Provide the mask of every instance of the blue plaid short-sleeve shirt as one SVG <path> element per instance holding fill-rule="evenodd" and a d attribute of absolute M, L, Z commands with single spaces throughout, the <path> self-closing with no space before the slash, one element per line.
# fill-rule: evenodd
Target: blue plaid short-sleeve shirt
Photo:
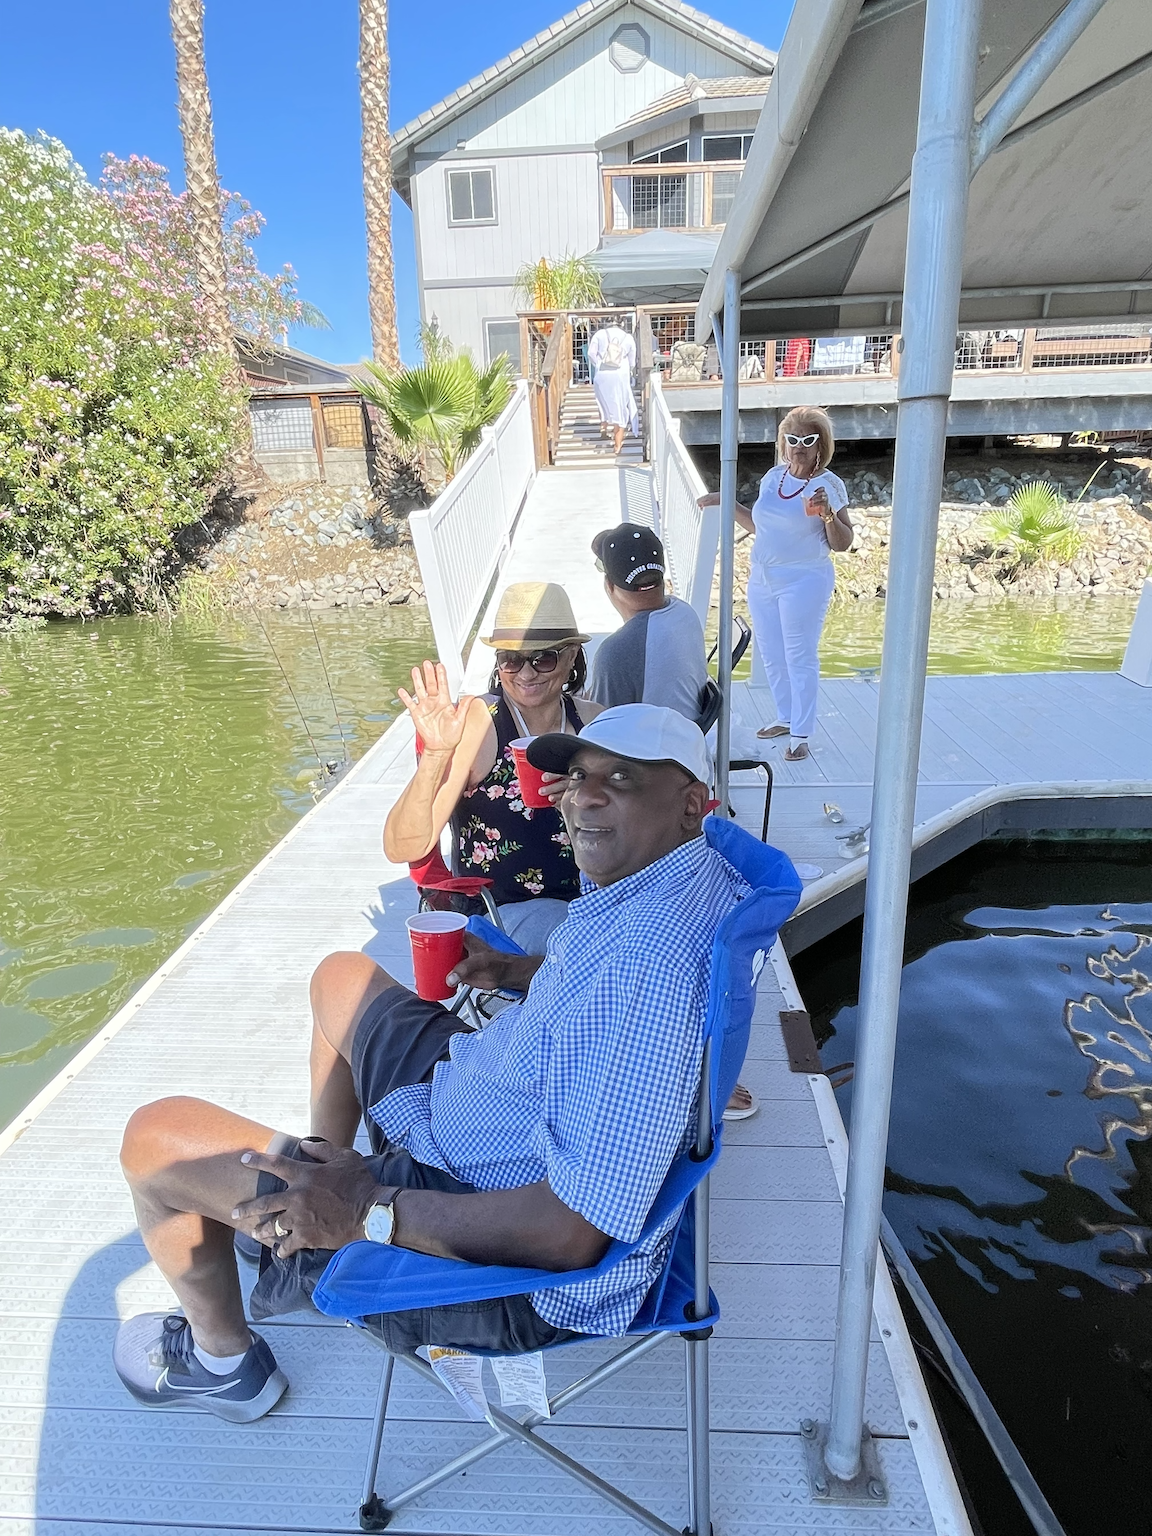
<path fill-rule="evenodd" d="M 750 887 L 701 836 L 627 878 L 603 888 L 587 886 L 549 942 L 547 955 L 522 1004 L 508 1009 L 480 1033 L 453 1036 L 450 1059 L 436 1065 L 431 1083 L 398 1088 L 368 1111 L 392 1142 L 406 1148 L 415 1159 L 443 1169 L 481 1189 L 512 1189 L 546 1178 L 555 1194 L 605 1235 L 633 1242 L 674 1159 L 693 1133 L 713 939 L 718 924 Z M 537 1292 L 531 1298 L 537 1313 L 554 1325 L 591 1333 L 625 1333 L 666 1258 L 669 1224 L 601 1279 Z"/>

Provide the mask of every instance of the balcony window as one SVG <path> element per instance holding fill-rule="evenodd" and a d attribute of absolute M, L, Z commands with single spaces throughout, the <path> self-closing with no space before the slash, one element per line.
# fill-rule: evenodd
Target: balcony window
<path fill-rule="evenodd" d="M 688 141 L 684 140 L 665 147 L 657 151 L 635 158 L 633 164 L 645 164 L 686 163 L 688 159 Z"/>
<path fill-rule="evenodd" d="M 482 169 L 448 170 L 447 176 L 449 215 L 449 225 L 495 224 L 496 220 L 493 173 L 491 167 Z"/>
<path fill-rule="evenodd" d="M 705 162 L 728 161 L 746 161 L 752 141 L 753 134 L 736 134 L 734 135 L 705 135 L 702 142 L 702 157 Z"/>

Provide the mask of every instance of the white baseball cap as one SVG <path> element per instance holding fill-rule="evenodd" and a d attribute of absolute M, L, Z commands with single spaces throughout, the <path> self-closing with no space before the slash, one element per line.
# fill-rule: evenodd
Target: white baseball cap
<path fill-rule="evenodd" d="M 707 784 L 711 778 L 711 763 L 704 736 L 696 724 L 672 709 L 647 704 L 629 704 L 606 709 L 585 727 L 579 736 L 556 733 L 537 736 L 528 746 L 526 755 L 533 766 L 547 772 L 566 773 L 572 756 L 583 746 L 589 745 L 631 760 L 645 762 L 672 762 L 682 767 L 695 779 Z"/>

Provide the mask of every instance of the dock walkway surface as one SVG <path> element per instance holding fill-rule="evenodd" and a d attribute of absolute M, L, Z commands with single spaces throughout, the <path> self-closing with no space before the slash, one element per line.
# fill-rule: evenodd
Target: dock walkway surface
<path fill-rule="evenodd" d="M 114 1376 L 109 1354 L 118 1319 L 173 1300 L 142 1247 L 116 1157 L 123 1125 L 136 1105 L 172 1093 L 206 1097 L 279 1128 L 301 1133 L 307 1120 L 308 975 L 332 949 L 364 949 L 402 980 L 411 977 L 403 920 L 416 903 L 407 872 L 384 861 L 379 840 L 384 816 L 414 763 L 412 730 L 400 720 L 256 868 L 6 1133 L 0 1171 L 6 1237 L 0 1261 L 0 1536 L 72 1531 L 102 1536 L 353 1531 L 382 1356 L 349 1329 L 310 1313 L 260 1325 L 292 1383 L 274 1414 L 245 1427 L 186 1412 L 151 1413 L 135 1405 Z M 846 1142 L 827 1079 L 790 1072 L 778 1022 L 779 1008 L 799 1006 L 785 958 L 764 971 L 744 1080 L 762 1102 L 757 1117 L 728 1127 L 713 1190 L 713 1283 L 724 1312 L 712 1346 L 713 1495 L 715 1536 L 794 1536 L 801 1533 L 966 1533 L 968 1528 L 888 1280 L 881 1267 L 867 1411 L 893 1497 L 884 1509 L 835 1509 L 810 1504 L 798 1427 L 801 1417 L 827 1414 Z M 1080 676 L 930 679 L 922 789 L 934 812 L 992 784 L 1043 778 L 1137 779 L 1152 759 L 1148 693 L 1114 677 Z M 545 1434 L 680 1527 L 686 1511 L 682 1349 L 672 1340 L 581 1403 Z M 517 1448 L 506 1448 L 400 1512 L 392 1530 L 524 1536 L 632 1535 L 641 1528 L 593 1494 Z M 565 580 L 580 620 L 595 635 L 615 624 L 587 550 L 593 532 L 622 518 L 652 515 L 644 470 L 541 474 L 522 514 L 502 581 L 544 576 Z M 858 681 L 826 684 L 811 762 L 778 767 L 772 837 L 801 859 L 837 860 L 821 802 L 831 798 L 866 819 L 876 689 Z M 485 1433 L 408 1371 L 397 1372 L 379 1483 L 384 1494 L 414 1480 Z M 551 1389 L 582 1373 L 604 1345 L 560 1351 L 547 1362 Z M 762 787 L 745 782 L 734 792 L 742 818 L 758 830 Z M 765 716 L 765 700 L 742 688 L 737 709 L 748 726 Z M 482 682 L 487 660 L 477 654 L 472 676 Z"/>

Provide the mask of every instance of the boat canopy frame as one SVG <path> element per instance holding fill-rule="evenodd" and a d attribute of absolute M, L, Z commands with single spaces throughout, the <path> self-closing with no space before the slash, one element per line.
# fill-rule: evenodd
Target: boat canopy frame
<path fill-rule="evenodd" d="M 962 302 L 1026 320 L 1027 300 L 1049 314 L 1056 294 L 1074 295 L 1069 303 L 1115 305 L 1125 295 L 1127 315 L 1152 309 L 1152 287 L 1144 274 L 1053 274 L 1051 281 L 963 286 L 972 179 L 1004 143 L 1030 137 L 1032 126 L 1053 123 L 1118 83 L 1107 73 L 1056 108 L 1043 99 L 1044 88 L 1094 22 L 1108 23 L 1108 12 L 1131 11 L 1127 0 L 1033 0 L 1042 24 L 1019 44 L 1009 66 L 980 97 L 978 71 L 995 43 L 1005 50 L 1003 18 L 994 4 L 975 0 L 809 0 L 793 12 L 741 186 L 697 313 L 697 335 L 715 330 L 722 360 L 719 633 L 727 634 L 732 619 L 739 412 L 738 364 L 742 311 L 786 321 L 802 307 L 840 312 L 875 304 L 901 309 L 892 528 L 880 684 L 860 990 L 860 1016 L 842 1246 L 831 1405 L 817 1436 L 823 1453 L 810 1475 L 810 1495 L 821 1502 L 858 1502 L 868 1436 L 863 1409 L 883 1195 L 948 408 Z M 908 185 L 889 202 L 769 268 L 749 270 L 748 253 L 779 211 L 774 204 L 849 36 L 923 6 L 916 135 Z M 897 207 L 908 208 L 902 282 L 881 293 L 846 292 L 842 272 L 821 288 L 797 287 L 802 297 L 753 297 L 785 271 L 800 268 Z M 718 722 L 716 793 L 727 805 L 732 666 L 722 647 L 717 667 L 723 699 Z M 1112 75 L 1130 80 L 1147 66 L 1143 55 Z M 1015 127 L 1032 102 L 1041 109 L 1031 123 Z"/>

